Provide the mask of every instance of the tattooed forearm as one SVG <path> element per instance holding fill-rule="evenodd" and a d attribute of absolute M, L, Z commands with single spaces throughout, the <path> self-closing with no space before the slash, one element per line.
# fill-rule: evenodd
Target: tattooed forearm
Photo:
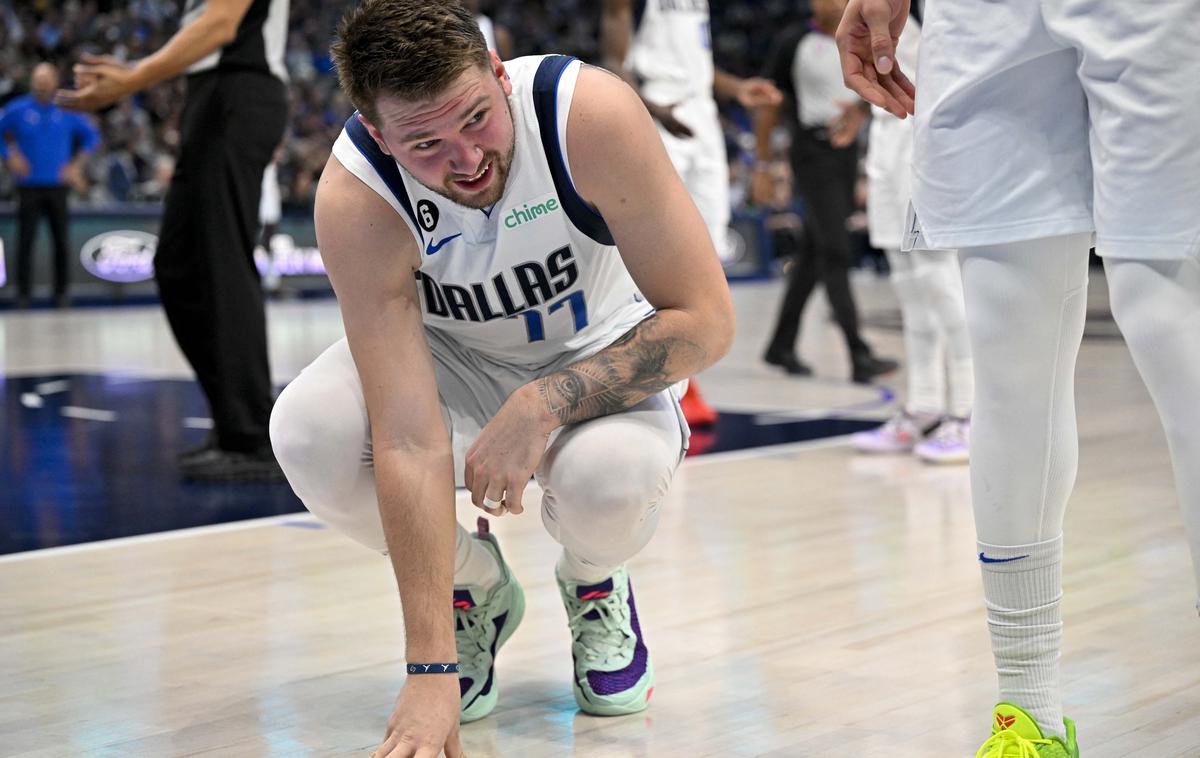
<path fill-rule="evenodd" d="M 660 317 L 656 315 L 640 323 L 609 346 L 597 354 L 537 380 L 538 391 L 550 412 L 564 425 L 624 410 L 659 392 L 686 377 L 707 362 L 707 353 L 701 346 L 689 340 L 665 333 Z"/>

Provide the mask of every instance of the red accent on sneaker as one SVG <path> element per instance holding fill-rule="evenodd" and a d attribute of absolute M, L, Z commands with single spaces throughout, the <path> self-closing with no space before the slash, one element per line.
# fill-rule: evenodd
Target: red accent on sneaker
<path fill-rule="evenodd" d="M 996 718 L 997 726 L 1002 730 L 1009 729 L 1015 722 L 1015 716 L 1005 716 L 1000 714 L 996 714 Z"/>
<path fill-rule="evenodd" d="M 700 427 L 711 426 L 715 424 L 719 416 L 718 412 L 704 401 L 694 379 L 689 382 L 688 389 L 680 402 L 680 407 L 689 426 Z"/>
<path fill-rule="evenodd" d="M 472 608 L 474 606 L 468 601 L 464 600 L 454 601 L 453 607 L 457 608 L 468 609 Z"/>
<path fill-rule="evenodd" d="M 609 591 L 593 591 L 579 597 L 580 600 L 587 600 L 600 599 L 606 597 L 610 594 Z"/>
<path fill-rule="evenodd" d="M 645 701 L 649 701 L 654 691 L 654 687 L 650 687 L 647 692 L 646 694 Z"/>

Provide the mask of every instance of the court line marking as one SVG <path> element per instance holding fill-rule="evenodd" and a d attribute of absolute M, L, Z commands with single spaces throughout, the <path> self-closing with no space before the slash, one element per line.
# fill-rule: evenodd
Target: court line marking
<path fill-rule="evenodd" d="M 241 530 L 276 524 L 280 525 L 290 521 L 317 521 L 315 517 L 306 512 L 292 513 L 233 522 L 192 527 L 140 535 L 135 535 L 72 545 L 52 547 L 0 556 L 0 564 L 18 562 L 23 559 L 50 557 L 150 542 Z"/>
<path fill-rule="evenodd" d="M 292 513 L 227 523 L 199 526 L 63 546 L 59 546 L 26 551 L 0 556 L 0 565 L 146 543 L 235 531 L 273 525 L 281 526 L 289 522 L 320 523 L 311 513 L 301 511 Z M 685 458 L 681 465 L 689 468 L 753 458 L 781 457 L 794 453 L 848 445 L 852 435 L 840 435 L 831 437 L 708 454 L 691 458 Z M 463 490 L 459 490 L 455 497 L 462 497 Z"/>
<path fill-rule="evenodd" d="M 97 409 L 74 406 L 63 406 L 60 412 L 63 417 L 102 422 L 114 422 L 117 418 L 117 413 L 111 410 Z"/>
<path fill-rule="evenodd" d="M 33 391 L 42 396 L 68 391 L 71 384 L 70 380 L 65 379 L 63 380 L 54 380 L 36 384 Z"/>

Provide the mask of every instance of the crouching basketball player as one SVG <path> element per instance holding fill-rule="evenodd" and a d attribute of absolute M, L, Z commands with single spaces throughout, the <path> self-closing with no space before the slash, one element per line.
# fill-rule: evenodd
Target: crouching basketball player
<path fill-rule="evenodd" d="M 582 711 L 597 715 L 627 714 L 645 709 L 654 677 L 625 563 L 648 543 L 689 434 L 678 408 L 678 382 L 710 366 L 726 352 L 733 336 L 732 302 L 707 229 L 666 155 L 657 131 L 636 93 L 615 76 L 559 55 L 502 61 L 489 52 L 471 14 L 455 1 L 366 0 L 343 19 L 332 51 L 342 86 L 361 112 L 346 123 L 321 179 L 316 204 L 317 239 L 342 310 L 347 337 L 320 356 L 281 394 L 271 422 L 272 442 L 289 481 L 309 510 L 367 547 L 390 556 L 403 604 L 408 673 L 379 755 L 461 755 L 457 724 L 486 716 L 497 702 L 494 656 L 522 620 L 524 596 L 491 533 L 471 535 L 454 521 L 456 477 L 479 507 L 494 515 L 522 513 L 531 474 L 543 488 L 542 523 L 564 548 L 555 570 L 573 636 L 573 692 Z"/>

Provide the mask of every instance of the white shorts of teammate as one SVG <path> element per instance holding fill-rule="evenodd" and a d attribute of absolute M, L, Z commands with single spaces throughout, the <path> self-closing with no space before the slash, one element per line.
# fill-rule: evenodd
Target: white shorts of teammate
<path fill-rule="evenodd" d="M 687 447 L 688 429 L 677 404 L 682 388 L 677 386 L 651 397 L 626 411 L 563 427 L 551 435 L 546 452 L 534 475 L 543 490 L 542 517 L 546 529 L 571 557 L 603 577 L 637 553 L 652 537 L 670 483 Z M 345 338 L 326 350 L 283 391 L 274 408 L 270 429 L 273 448 L 296 494 L 312 513 L 373 551 L 386 551 L 374 480 L 371 433 L 360 380 Z M 426 329 L 434 362 L 443 416 L 452 436 L 456 480 L 461 486 L 466 450 L 513 391 L 537 375 L 485 359 Z M 542 376 L 585 356 L 568 356 L 537 374 Z"/>
<path fill-rule="evenodd" d="M 937 248 L 971 247 L 1095 231 L 1097 253 L 1125 258 L 1178 258 L 1198 253 L 1200 218 L 1196 202 L 1200 171 L 1200 111 L 1195 64 L 1200 43 L 1200 7 L 1192 0 L 1117 2 L 1106 0 L 930 0 L 927 8 L 917 81 L 914 205 L 926 243 Z"/>
<path fill-rule="evenodd" d="M 913 146 L 912 121 L 896 119 L 880 109 L 874 107 L 869 131 L 868 152 L 865 165 L 868 182 L 867 215 L 870 245 L 882 250 L 899 250 L 904 237 L 906 213 L 911 196 L 911 169 Z"/>
<path fill-rule="evenodd" d="M 913 127 L 912 120 L 901 121 L 876 107 L 870 127 L 866 170 L 868 182 L 867 216 L 870 244 L 886 252 L 891 268 L 891 280 L 901 307 L 905 349 L 908 361 L 906 411 L 925 424 L 945 415 L 964 420 L 970 415 L 974 393 L 973 369 L 966 325 L 961 277 L 956 250 L 916 250 L 900 253 L 911 190 Z"/>
<path fill-rule="evenodd" d="M 259 211 L 259 223 L 264 226 L 278 224 L 281 218 L 281 196 L 278 178 L 277 166 L 276 162 L 270 162 L 264 171 L 261 191 Z"/>
<path fill-rule="evenodd" d="M 724 261 L 728 251 L 727 239 L 731 213 L 728 163 L 725 142 L 715 101 L 710 97 L 700 96 L 685 100 L 676 105 L 671 113 L 692 131 L 692 137 L 675 137 L 660 126 L 659 130 L 669 157 L 688 190 L 710 232 L 718 256 Z"/>

